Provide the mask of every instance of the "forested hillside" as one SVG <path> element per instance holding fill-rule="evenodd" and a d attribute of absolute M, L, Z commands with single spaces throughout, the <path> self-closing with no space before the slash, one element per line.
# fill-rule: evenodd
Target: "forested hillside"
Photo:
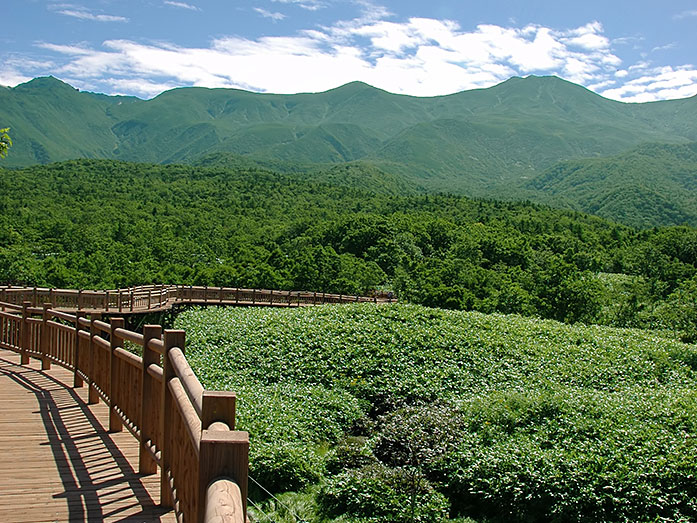
<path fill-rule="evenodd" d="M 527 188 L 536 190 L 553 205 L 572 208 L 643 228 L 668 224 L 697 224 L 697 142 L 679 145 L 647 144 L 620 155 L 608 158 L 567 161 L 557 165 L 527 184 Z"/>
<path fill-rule="evenodd" d="M 362 293 L 383 289 L 395 292 L 401 299 L 436 307 L 525 314 L 566 321 L 677 328 L 689 339 L 696 335 L 688 303 L 696 296 L 697 229 L 683 227 L 639 231 L 595 217 L 526 203 L 506 203 L 444 195 L 398 196 L 304 181 L 270 171 L 127 163 L 103 160 L 81 160 L 0 172 L 2 221 L 0 229 L 0 282 L 61 287 L 109 288 L 144 283 L 183 283 Z"/>
<path fill-rule="evenodd" d="M 697 140 L 697 98 L 642 104 L 625 104 L 605 99 L 581 87 L 554 77 L 513 78 L 494 87 L 428 99 L 391 94 L 361 83 L 352 83 L 324 93 L 288 95 L 261 94 L 229 89 L 182 88 L 165 92 L 150 101 L 80 92 L 54 78 L 39 78 L 13 88 L 0 88 L 0 123 L 11 128 L 15 144 L 5 163 L 8 168 L 75 158 L 106 158 L 155 163 L 195 163 L 205 156 L 226 152 L 269 167 L 284 162 L 307 166 L 363 161 L 399 180 L 398 187 L 405 193 L 422 190 L 511 199 L 537 198 L 538 185 L 523 185 L 561 161 L 617 155 L 645 143 L 686 143 Z M 660 195 L 671 205 L 672 193 Z M 664 219 L 671 220 L 675 215 L 668 210 Z M 569 195 L 575 204 L 587 208 Z"/>

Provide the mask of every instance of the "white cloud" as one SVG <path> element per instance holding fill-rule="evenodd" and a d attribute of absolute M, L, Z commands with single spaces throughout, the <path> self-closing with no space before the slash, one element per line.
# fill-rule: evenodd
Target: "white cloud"
<path fill-rule="evenodd" d="M 83 20 L 102 22 L 129 22 L 128 18 L 121 16 L 102 14 L 96 14 L 86 8 L 69 4 L 55 4 L 49 7 L 54 10 L 59 14 Z"/>
<path fill-rule="evenodd" d="M 254 10 L 262 16 L 266 18 L 270 18 L 275 22 L 285 19 L 287 17 L 283 13 L 277 12 L 272 12 L 262 8 L 255 7 Z"/>
<path fill-rule="evenodd" d="M 646 71 L 644 75 L 626 82 L 622 86 L 604 91 L 600 94 L 607 97 L 629 102 L 645 102 L 669 99 L 684 98 L 697 95 L 697 68 L 692 66 L 685 66 L 677 68 L 666 66 Z"/>
<path fill-rule="evenodd" d="M 162 2 L 166 5 L 173 7 L 179 8 L 196 11 L 202 10 L 198 7 L 194 5 L 183 2 L 169 0 L 165 0 Z"/>
<path fill-rule="evenodd" d="M 678 20 L 693 17 L 697 17 L 697 10 L 687 10 L 673 16 L 674 19 Z"/>
<path fill-rule="evenodd" d="M 318 10 L 327 6 L 327 4 L 321 0 L 272 0 L 273 2 L 285 4 L 291 4 L 296 5 L 302 8 L 307 10 L 314 11 Z"/>
<path fill-rule="evenodd" d="M 626 65 L 613 51 L 613 42 L 605 36 L 603 27 L 598 21 L 563 30 L 537 25 L 519 27 L 484 24 L 465 31 L 455 21 L 430 18 L 413 18 L 403 21 L 387 20 L 384 9 L 368 0 L 350 0 L 362 10 L 360 17 L 286 36 L 271 36 L 252 39 L 237 37 L 216 38 L 206 47 L 190 48 L 164 43 L 145 43 L 126 40 L 108 40 L 98 49 L 77 45 L 68 46 L 44 43 L 40 46 L 58 55 L 61 66 L 54 72 L 79 79 L 85 85 L 95 85 L 97 90 L 152 96 L 168 86 L 232 87 L 263 92 L 291 93 L 323 91 L 357 79 L 391 92 L 421 96 L 432 96 L 491 86 L 515 75 L 555 74 L 620 100 L 634 100 L 638 97 L 657 97 L 690 91 L 697 81 L 690 76 L 688 68 L 660 72 L 663 77 L 650 85 L 638 79 L 657 74 L 650 61 Z M 333 0 L 274 0 L 280 3 L 295 4 L 306 9 L 318 9 Z M 260 15 L 279 20 L 285 15 L 254 7 Z"/>

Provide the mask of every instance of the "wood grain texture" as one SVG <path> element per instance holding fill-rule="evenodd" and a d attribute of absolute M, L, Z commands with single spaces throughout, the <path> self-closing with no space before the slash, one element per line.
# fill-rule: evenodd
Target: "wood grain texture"
<path fill-rule="evenodd" d="M 138 443 L 127 431 L 111 434 L 107 432 L 109 412 L 105 404 L 87 405 L 86 388 L 72 389 L 73 373 L 56 366 L 49 371 L 40 372 L 40 362 L 33 361 L 29 366 L 19 366 L 19 354 L 0 349 L 0 522 L 87 521 L 175 521 L 173 513 L 159 508 L 159 479 L 157 475 L 143 476 L 137 474 L 138 458 Z"/>

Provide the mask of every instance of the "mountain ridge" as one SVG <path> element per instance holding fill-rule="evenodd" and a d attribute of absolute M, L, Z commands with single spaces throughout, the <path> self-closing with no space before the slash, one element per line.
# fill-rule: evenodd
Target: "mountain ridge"
<path fill-rule="evenodd" d="M 357 81 L 324 92 L 291 94 L 255 93 L 237 89 L 184 87 L 166 91 L 151 100 L 82 92 L 53 77 L 38 78 L 13 88 L 0 90 L 0 123 L 10 127 L 15 145 L 3 163 L 8 168 L 78 158 L 101 158 L 156 163 L 192 163 L 211 154 L 226 153 L 247 157 L 251 162 L 288 162 L 294 165 L 318 165 L 362 162 L 403 180 L 402 188 L 417 187 L 427 192 L 450 192 L 479 197 L 548 199 L 549 194 L 538 195 L 540 188 L 528 184 L 562 162 L 612 157 L 649 143 L 685 144 L 697 141 L 697 97 L 641 104 L 628 104 L 607 99 L 580 86 L 556 77 L 513 77 L 496 86 L 433 97 L 417 97 L 390 93 Z"/>

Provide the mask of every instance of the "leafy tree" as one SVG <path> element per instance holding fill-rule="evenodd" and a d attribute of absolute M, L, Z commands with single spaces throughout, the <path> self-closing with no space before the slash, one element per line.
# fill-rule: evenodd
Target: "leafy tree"
<path fill-rule="evenodd" d="M 4 158 L 7 154 L 8 151 L 12 144 L 11 136 L 10 138 L 9 134 L 9 128 L 0 129 L 0 158 Z"/>

